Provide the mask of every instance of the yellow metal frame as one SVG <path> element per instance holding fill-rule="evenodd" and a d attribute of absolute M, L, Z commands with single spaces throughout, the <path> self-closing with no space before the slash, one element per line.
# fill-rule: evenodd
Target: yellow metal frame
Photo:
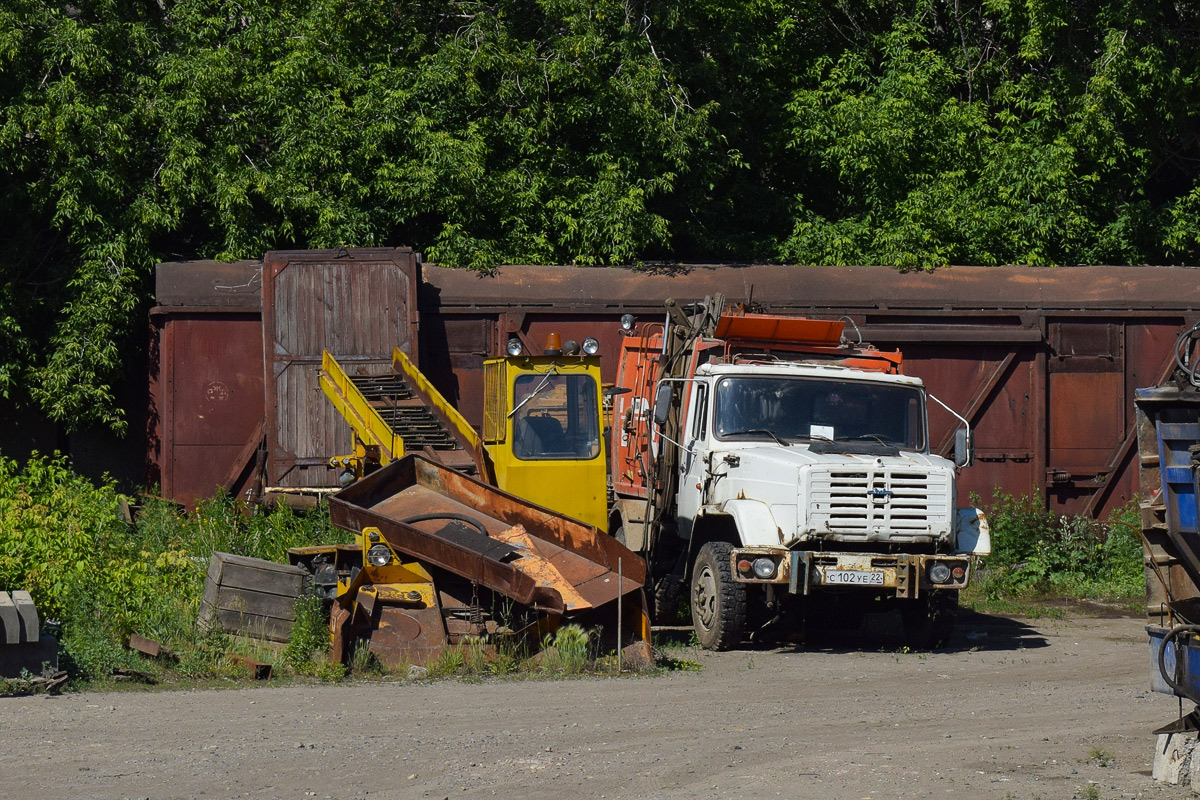
<path fill-rule="evenodd" d="M 350 601 L 358 604 L 368 595 L 392 604 L 409 605 L 422 608 L 432 607 L 435 602 L 433 578 L 422 564 L 415 561 L 403 562 L 400 556 L 374 526 L 362 529 L 359 538 L 362 554 L 362 570 L 344 587 L 339 580 L 339 598 L 351 594 Z M 368 559 L 368 551 L 372 546 L 385 545 L 391 553 L 391 562 L 383 566 L 373 566 Z M 373 533 L 375 540 L 370 540 Z"/>
<path fill-rule="evenodd" d="M 503 375 L 503 380 L 485 380 L 485 408 L 494 416 L 484 443 L 495 470 L 496 485 L 502 490 L 607 532 L 607 457 L 604 436 L 603 402 L 599 357 L 517 356 L 485 360 L 485 375 Z M 596 391 L 595 404 L 599 437 L 599 453 L 592 459 L 521 460 L 513 454 L 514 435 L 512 411 L 515 404 L 514 388 L 518 379 L 526 374 L 545 375 L 552 369 L 565 376 L 584 374 L 593 378 Z M 502 391 L 504 396 L 497 398 L 495 394 Z"/>
<path fill-rule="evenodd" d="M 402 457 L 405 453 L 403 441 L 368 402 L 334 358 L 327 350 L 322 352 L 322 370 L 319 377 L 320 386 L 335 408 L 350 425 L 355 439 L 355 451 L 352 457 L 356 463 L 356 471 L 361 475 L 362 463 L 367 447 L 377 447 L 380 466 L 387 465 L 390 461 Z M 334 463 L 341 458 L 333 458 Z"/>

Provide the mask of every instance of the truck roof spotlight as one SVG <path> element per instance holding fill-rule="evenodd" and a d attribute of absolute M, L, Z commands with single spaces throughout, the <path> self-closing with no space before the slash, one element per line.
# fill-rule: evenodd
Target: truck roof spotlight
<path fill-rule="evenodd" d="M 583 340 L 582 347 L 584 354 L 589 356 L 593 356 L 597 354 L 599 350 L 599 343 L 594 337 L 588 337 Z"/>
<path fill-rule="evenodd" d="M 507 341 L 506 351 L 508 355 L 514 357 L 522 355 L 523 351 L 523 347 L 521 341 L 516 338 L 512 338 Z"/>

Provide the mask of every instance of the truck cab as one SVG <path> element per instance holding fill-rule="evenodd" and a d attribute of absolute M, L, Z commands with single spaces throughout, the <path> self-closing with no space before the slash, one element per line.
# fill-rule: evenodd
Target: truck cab
<path fill-rule="evenodd" d="M 704 365 L 698 369 L 691 389 L 682 450 L 678 510 L 680 536 L 690 539 L 692 526 L 711 514 L 730 515 L 747 523 L 739 528 L 741 543 L 748 546 L 781 546 L 832 541 L 936 544 L 948 542 L 952 534 L 950 491 L 954 481 L 954 464 L 928 453 L 924 388 L 918 379 L 900 375 L 867 375 L 847 368 L 786 364 Z"/>

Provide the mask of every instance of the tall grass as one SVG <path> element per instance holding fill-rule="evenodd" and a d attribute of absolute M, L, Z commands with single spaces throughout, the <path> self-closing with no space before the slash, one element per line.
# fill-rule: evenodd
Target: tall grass
<path fill-rule="evenodd" d="M 213 497 L 191 512 L 154 496 L 132 498 L 121 495 L 110 480 L 96 485 L 74 472 L 65 457 L 33 455 L 23 466 L 0 456 L 0 591 L 30 590 L 43 618 L 54 620 L 61 631 L 61 662 L 77 681 L 103 681 L 121 667 L 152 673 L 161 678 L 225 678 L 239 673 L 231 652 L 273 662 L 276 674 L 301 674 L 323 679 L 341 679 L 347 668 L 326 658 L 329 644 L 328 608 L 314 597 L 298 600 L 291 641 L 281 651 L 268 653 L 218 631 L 198 629 L 196 623 L 210 556 L 216 551 L 285 562 L 289 547 L 350 541 L 351 534 L 331 526 L 326 507 L 300 513 L 284 505 L 252 508 L 227 496 Z M 553 676 L 611 671 L 610 658 L 597 657 L 598 637 L 577 625 L 565 625 L 545 637 L 546 652 L 532 659 L 521 637 L 503 636 L 492 642 L 470 637 L 458 646 L 446 648 L 426 669 L 431 676 L 505 675 L 527 670 Z M 133 633 L 158 641 L 176 655 L 171 662 L 148 662 L 125 646 Z M 354 675 L 372 675 L 383 672 L 367 647 L 355 649 L 350 666 Z M 511 603 L 498 611 L 502 619 L 514 614 Z"/>

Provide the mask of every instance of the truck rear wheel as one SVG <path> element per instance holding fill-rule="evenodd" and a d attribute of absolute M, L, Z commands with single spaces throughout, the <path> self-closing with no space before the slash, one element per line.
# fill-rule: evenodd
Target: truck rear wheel
<path fill-rule="evenodd" d="M 677 624 L 680 620 L 681 615 L 679 607 L 683 589 L 682 583 L 668 576 L 658 580 L 654 585 L 653 598 L 653 619 L 656 624 L 663 625 L 670 625 Z"/>
<path fill-rule="evenodd" d="M 931 590 L 919 598 L 902 602 L 901 613 L 905 643 L 915 649 L 930 649 L 942 646 L 947 642 L 953 630 L 958 603 L 958 592 L 953 590 Z"/>
<path fill-rule="evenodd" d="M 694 630 L 702 647 L 711 650 L 728 650 L 741 643 L 746 623 L 746 587 L 732 579 L 731 558 L 732 546 L 725 542 L 710 542 L 701 548 L 694 563 L 690 599 Z"/>

